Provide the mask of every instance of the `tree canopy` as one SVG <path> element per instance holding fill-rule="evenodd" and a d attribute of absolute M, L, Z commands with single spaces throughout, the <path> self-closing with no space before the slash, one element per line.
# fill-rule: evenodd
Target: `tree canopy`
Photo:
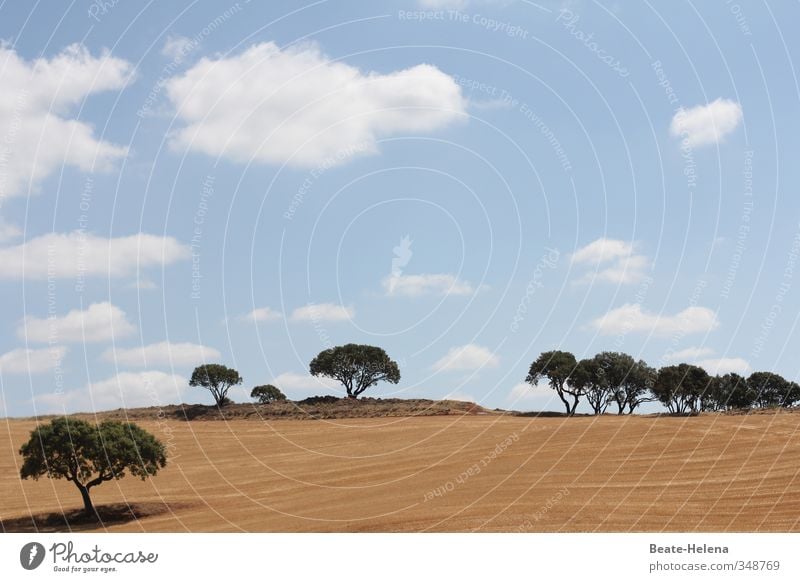
<path fill-rule="evenodd" d="M 286 400 L 286 397 L 276 386 L 269 384 L 254 387 L 251 392 L 250 397 L 256 399 L 259 403 L 264 404 L 276 401 L 281 401 Z"/>
<path fill-rule="evenodd" d="M 84 503 L 84 509 L 87 514 L 95 514 L 90 495 L 90 489 L 106 481 L 122 478 L 126 472 L 143 479 L 157 474 L 158 470 L 166 466 L 166 448 L 156 437 L 135 424 L 115 421 L 105 421 L 97 425 L 82 420 L 60 417 L 46 424 L 39 425 L 31 433 L 29 441 L 22 446 L 19 452 L 23 456 L 20 478 L 37 480 L 43 476 L 70 481 L 79 489 Z"/>
<path fill-rule="evenodd" d="M 243 380 L 237 371 L 220 364 L 205 364 L 195 368 L 190 379 L 189 385 L 193 387 L 201 387 L 209 390 L 214 398 L 217 406 L 223 406 L 229 403 L 227 396 L 228 391 L 233 386 L 241 384 Z"/>
<path fill-rule="evenodd" d="M 396 384 L 400 381 L 400 372 L 397 363 L 391 359 L 383 349 L 375 346 L 355 344 L 347 344 L 327 349 L 319 353 L 310 363 L 309 368 L 311 375 L 328 377 L 337 380 L 345 387 L 348 397 L 356 398 L 367 389 L 381 381 L 385 381 Z"/>
<path fill-rule="evenodd" d="M 567 414 L 573 415 L 579 402 L 581 391 L 579 387 L 573 387 L 568 383 L 577 366 L 577 362 L 573 353 L 561 351 L 549 351 L 543 353 L 532 363 L 525 381 L 535 386 L 542 378 L 547 378 L 550 386 L 554 389 L 565 406 Z"/>

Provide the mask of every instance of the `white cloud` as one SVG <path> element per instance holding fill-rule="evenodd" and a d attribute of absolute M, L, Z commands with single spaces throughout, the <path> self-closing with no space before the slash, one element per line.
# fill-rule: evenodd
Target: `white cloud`
<path fill-rule="evenodd" d="M 270 383 L 283 390 L 326 389 L 337 388 L 342 388 L 341 384 L 335 380 L 323 377 L 316 377 L 309 374 L 304 374 L 289 372 L 278 375 Z"/>
<path fill-rule="evenodd" d="M 124 366 L 150 366 L 167 365 L 171 366 L 200 365 L 218 359 L 221 355 L 219 351 L 211 347 L 190 343 L 173 343 L 166 341 L 133 348 L 110 348 L 105 351 L 102 356 L 105 360 Z"/>
<path fill-rule="evenodd" d="M 355 314 L 354 308 L 330 303 L 314 304 L 313 303 L 306 306 L 294 309 L 290 318 L 294 321 L 309 322 L 320 322 L 324 321 L 329 322 L 345 321 L 353 318 Z"/>
<path fill-rule="evenodd" d="M 18 227 L 12 224 L 6 222 L 0 217 L 0 243 L 3 243 L 20 236 L 22 232 Z"/>
<path fill-rule="evenodd" d="M 699 358 L 711 355 L 715 352 L 713 349 L 706 347 L 690 347 L 682 350 L 674 351 L 666 353 L 662 358 L 666 361 L 679 362 L 694 361 Z"/>
<path fill-rule="evenodd" d="M 418 0 L 418 5 L 424 9 L 434 10 L 453 9 L 461 9 L 466 7 L 468 3 L 468 0 Z"/>
<path fill-rule="evenodd" d="M 216 157 L 223 155 L 240 162 L 288 163 L 299 168 L 339 164 L 356 154 L 377 151 L 377 138 L 393 134 L 428 132 L 442 128 L 464 117 L 466 104 L 457 82 L 434 66 L 423 64 L 390 73 L 364 72 L 343 62 L 332 60 L 311 44 L 281 50 L 275 43 L 268 42 L 254 45 L 235 56 L 202 59 L 183 74 L 166 82 L 167 94 L 186 126 L 178 130 L 171 138 L 172 147 L 186 148 Z"/>
<path fill-rule="evenodd" d="M 458 401 L 464 402 L 477 403 L 477 399 L 473 396 L 467 393 L 462 392 L 458 390 L 454 390 L 443 397 L 443 400 L 447 400 Z"/>
<path fill-rule="evenodd" d="M 104 171 L 112 168 L 115 162 L 127 154 L 127 148 L 96 139 L 90 124 L 69 118 L 70 110 L 79 105 L 91 94 L 123 88 L 128 80 L 132 67 L 126 61 L 112 57 L 107 51 L 94 58 L 82 45 L 71 45 L 50 59 L 44 58 L 26 61 L 9 45 L 0 43 L 0 88 L 0 135 L 5 136 L 0 148 L 0 196 L 14 196 L 26 193 L 30 182 L 34 187 L 56 169 L 66 165 L 74 166 L 84 171 Z"/>
<path fill-rule="evenodd" d="M 494 354 L 488 348 L 474 344 L 469 344 L 462 346 L 452 348 L 432 366 L 436 371 L 465 370 L 474 370 L 486 367 L 496 367 L 499 363 L 499 358 Z"/>
<path fill-rule="evenodd" d="M 0 249 L 0 278 L 13 279 L 26 279 L 69 278 L 99 276 L 117 277 L 134 274 L 138 269 L 156 265 L 165 265 L 190 256 L 189 248 L 173 238 L 140 233 L 135 235 L 112 238 L 104 238 L 75 231 L 68 234 L 52 233 L 37 237 L 19 245 Z"/>
<path fill-rule="evenodd" d="M 40 412 L 76 411 L 93 412 L 113 409 L 158 406 L 181 403 L 188 386 L 187 380 L 179 375 L 172 375 L 157 371 L 146 371 L 144 372 L 122 372 L 113 377 L 93 383 L 86 387 L 61 393 L 39 394 L 35 399 Z"/>
<path fill-rule="evenodd" d="M 554 393 L 552 389 L 548 386 L 546 380 L 535 385 L 523 382 L 513 386 L 507 398 L 512 401 L 536 399 L 546 397 L 552 397 Z"/>
<path fill-rule="evenodd" d="M 713 359 L 707 359 L 697 362 L 697 365 L 705 369 L 710 375 L 722 375 L 733 372 L 743 375 L 747 375 L 752 370 L 750 365 L 744 358 L 715 358 Z"/>
<path fill-rule="evenodd" d="M 725 136 L 734 131 L 742 119 L 742 109 L 739 103 L 728 99 L 719 98 L 706 105 L 700 105 L 687 109 L 682 109 L 675 114 L 670 125 L 670 132 L 672 136 L 686 138 L 691 146 L 701 146 L 721 142 Z"/>
<path fill-rule="evenodd" d="M 673 315 L 659 315 L 643 311 L 639 304 L 625 304 L 592 321 L 592 326 L 603 334 L 608 335 L 632 332 L 651 332 L 656 335 L 669 335 L 675 333 L 687 334 L 692 333 L 707 332 L 718 327 L 719 323 L 715 313 L 711 309 L 697 306 L 689 307 Z"/>
<path fill-rule="evenodd" d="M 94 342 L 105 341 L 126 336 L 134 332 L 136 327 L 127 320 L 126 314 L 118 307 L 108 302 L 91 304 L 84 312 L 77 309 L 69 311 L 65 316 L 59 317 L 55 316 L 43 319 L 28 316 L 17 328 L 17 334 L 20 338 L 35 342 Z"/>
<path fill-rule="evenodd" d="M 238 318 L 240 321 L 253 322 L 262 322 L 273 321 L 281 319 L 282 313 L 279 312 L 268 307 L 262 307 L 255 309 L 249 313 Z"/>
<path fill-rule="evenodd" d="M 176 63 L 180 63 L 193 48 L 194 44 L 190 38 L 179 35 L 169 35 L 166 40 L 164 46 L 162 47 L 161 54 L 170 58 Z"/>
<path fill-rule="evenodd" d="M 578 263 L 601 264 L 613 260 L 627 257 L 633 253 L 634 247 L 633 243 L 621 240 L 604 238 L 600 238 L 573 252 L 571 259 L 573 263 Z"/>
<path fill-rule="evenodd" d="M 635 253 L 635 243 L 614 239 L 600 238 L 573 252 L 571 259 L 574 264 L 594 265 L 596 269 L 583 275 L 577 282 L 582 283 L 589 283 L 597 281 L 601 281 L 619 284 L 629 284 L 638 283 L 646 278 L 646 270 L 650 263 L 646 256 Z M 601 268 L 601 264 L 606 266 Z"/>
<path fill-rule="evenodd" d="M 382 282 L 386 295 L 393 296 L 406 296 L 415 297 L 429 294 L 442 296 L 451 295 L 471 295 L 476 291 L 469 282 L 463 281 L 450 274 L 431 274 L 403 275 L 399 274 L 386 276 Z"/>
<path fill-rule="evenodd" d="M 62 346 L 55 346 L 50 348 L 34 349 L 28 349 L 18 348 L 4 354 L 0 355 L 0 374 L 28 374 L 32 375 L 52 370 L 59 366 L 67 352 L 67 348 Z"/>

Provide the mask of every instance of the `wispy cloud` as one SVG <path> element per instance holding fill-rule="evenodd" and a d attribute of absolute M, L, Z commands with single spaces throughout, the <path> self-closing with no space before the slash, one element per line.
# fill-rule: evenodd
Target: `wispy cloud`
<path fill-rule="evenodd" d="M 351 319 L 355 316 L 355 311 L 353 307 L 329 303 L 312 304 L 295 309 L 291 315 L 291 320 L 299 322 L 332 322 L 345 321 Z"/>
<path fill-rule="evenodd" d="M 688 334 L 706 332 L 716 329 L 719 325 L 716 315 L 712 309 L 697 306 L 689 307 L 673 315 L 663 315 L 643 311 L 640 304 L 625 304 L 592 321 L 591 325 L 601 333 L 607 335 L 635 332 L 650 333 L 661 336 L 679 333 Z"/>
<path fill-rule="evenodd" d="M 476 344 L 466 344 L 468 345 L 450 348 L 447 353 L 434 364 L 433 368 L 438 371 L 475 370 L 482 368 L 492 368 L 499 365 L 499 357 L 487 348 Z"/>

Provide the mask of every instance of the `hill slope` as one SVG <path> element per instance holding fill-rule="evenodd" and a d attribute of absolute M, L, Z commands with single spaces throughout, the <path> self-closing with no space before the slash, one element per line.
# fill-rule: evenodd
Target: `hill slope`
<path fill-rule="evenodd" d="M 139 422 L 168 444 L 171 456 L 168 467 L 154 479 L 143 482 L 130 477 L 95 488 L 96 504 L 131 503 L 140 520 L 128 520 L 126 504 L 111 507 L 108 529 L 130 531 L 666 531 L 800 531 L 800 444 L 797 414 L 775 413 L 743 416 L 707 415 L 687 418 L 647 417 L 524 418 L 505 415 L 473 415 L 305 421 L 261 421 L 185 422 L 171 419 Z M 72 484 L 61 481 L 22 482 L 17 478 L 18 449 L 36 423 L 12 419 L 0 438 L 0 516 L 5 530 L 33 530 L 32 514 L 39 515 L 36 528 L 64 529 L 63 519 L 47 521 L 42 514 L 79 508 L 81 499 Z"/>

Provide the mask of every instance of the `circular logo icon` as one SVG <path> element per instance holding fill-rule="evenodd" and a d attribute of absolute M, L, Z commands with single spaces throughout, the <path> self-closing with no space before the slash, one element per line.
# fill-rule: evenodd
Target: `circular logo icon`
<path fill-rule="evenodd" d="M 27 570 L 33 570 L 40 566 L 44 559 L 46 554 L 44 546 L 37 542 L 30 542 L 23 546 L 20 552 L 20 562 L 23 568 Z"/>

